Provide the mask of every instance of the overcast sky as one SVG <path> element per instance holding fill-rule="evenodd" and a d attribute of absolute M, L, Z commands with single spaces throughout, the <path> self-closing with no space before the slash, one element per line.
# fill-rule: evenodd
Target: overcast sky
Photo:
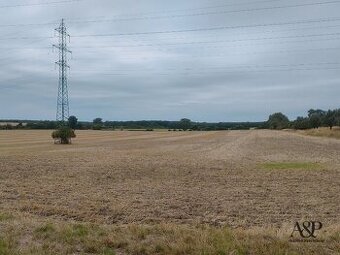
<path fill-rule="evenodd" d="M 69 46 L 73 53 L 70 58 L 69 89 L 70 113 L 82 120 L 91 120 L 96 117 L 101 117 L 105 120 L 135 120 L 148 119 L 177 120 L 185 116 L 196 121 L 265 121 L 270 113 L 281 111 L 292 119 L 305 114 L 309 108 L 338 108 L 340 91 L 340 2 L 328 0 L 224 0 L 170 0 L 83 0 L 43 5 L 39 3 L 59 2 L 63 0 L 0 0 L 0 52 L 0 119 L 55 119 L 58 78 L 58 69 L 53 63 L 58 60 L 57 51 L 52 51 L 52 44 L 57 42 L 54 31 L 64 17 L 71 39 Z"/>

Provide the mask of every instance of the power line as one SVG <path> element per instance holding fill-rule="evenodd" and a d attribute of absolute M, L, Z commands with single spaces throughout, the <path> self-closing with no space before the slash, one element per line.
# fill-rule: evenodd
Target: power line
<path fill-rule="evenodd" d="M 186 45 L 193 45 L 189 43 L 180 43 L 168 45 L 167 44 L 151 45 L 152 44 L 146 45 L 135 45 L 125 46 L 127 45 L 119 46 L 87 46 L 78 46 L 77 49 L 89 49 L 110 48 L 119 48 L 123 49 L 136 48 L 142 47 L 161 46 L 175 46 L 183 44 Z M 273 45 L 277 44 L 294 43 L 314 42 L 327 41 L 340 40 L 339 36 L 336 38 L 331 38 L 319 39 L 309 40 L 287 41 L 273 42 L 262 44 L 255 44 L 258 45 Z M 224 45 L 218 46 L 204 45 L 197 48 L 222 48 L 229 47 L 227 48 L 242 47 L 239 45 L 234 46 Z M 0 50 L 2 49 L 6 50 L 13 49 L 50 49 L 49 47 L 44 47 L 26 48 L 17 47 L 13 48 L 0 48 Z M 197 44 L 201 45 L 206 44 L 223 43 L 220 41 L 212 41 L 210 42 L 197 42 Z M 330 50 L 335 50 L 339 48 L 337 48 L 324 48 Z M 253 43 L 251 44 L 241 45 L 243 46 L 254 45 Z M 178 49 L 178 47 L 174 47 L 176 48 L 171 48 L 174 49 Z M 196 42 L 192 43 L 196 45 Z M 301 50 L 297 50 L 295 51 L 299 51 Z M 300 51 L 304 51 L 306 50 L 302 50 Z M 289 52 L 291 51 L 286 51 Z"/>
<path fill-rule="evenodd" d="M 50 25 L 54 25 L 58 22 L 56 21 L 54 22 L 38 23 L 30 23 L 14 24 L 1 24 L 0 27 L 13 27 L 28 26 L 41 26 Z"/>
<path fill-rule="evenodd" d="M 314 48 L 308 49 L 288 50 L 264 51 L 258 51 L 236 52 L 234 51 L 226 53 L 215 55 L 194 55 L 190 54 L 190 58 L 225 58 L 226 56 L 233 55 L 239 55 L 260 54 L 265 54 L 280 53 L 291 53 L 308 52 L 312 51 L 316 52 L 323 51 L 339 51 L 340 47 L 329 47 L 327 48 Z M 0 48 L 0 50 L 5 50 L 22 49 L 33 50 L 50 49 L 50 47 L 39 47 L 26 48 L 17 47 L 13 48 Z M 134 59 L 135 54 L 131 54 L 131 56 L 127 55 L 125 55 L 124 59 Z M 10 58 L 4 58 L 0 59 L 1 63 L 4 60 L 12 59 L 12 57 L 8 57 Z M 78 58 L 73 58 L 74 61 L 78 60 Z M 145 58 L 145 57 L 142 59 L 154 59 L 152 58 Z M 3 63 L 4 65 L 7 63 Z"/>
<path fill-rule="evenodd" d="M 311 3 L 292 5 L 270 7 L 251 9 L 240 10 L 228 11 L 222 11 L 207 13 L 186 14 L 180 15 L 184 17 L 194 15 L 207 15 L 220 13 L 233 12 L 240 12 L 247 11 L 264 9 L 273 8 L 277 9 L 280 8 L 296 7 L 301 6 L 318 5 L 322 5 L 340 3 L 340 1 L 329 1 L 327 2 L 323 2 Z M 57 22 L 52 21 L 50 22 L 39 23 L 9 24 L 1 24 L 0 27 L 6 27 L 27 26 L 34 26 L 53 25 Z M 83 23 L 93 23 L 104 22 L 121 21 L 127 19 L 102 19 L 104 20 L 98 19 L 87 20 L 73 21 L 72 22 L 72 18 L 69 22 L 74 24 Z M 33 4 L 34 5 L 51 4 L 64 3 L 73 2 L 86 1 L 84 0 L 66 0 L 62 1 L 50 2 L 45 3 Z M 163 16 L 159 17 L 148 17 L 126 18 L 132 20 L 135 19 L 143 19 L 162 18 L 177 17 L 175 16 Z M 319 21 L 326 21 L 324 22 L 339 20 L 339 18 L 333 19 L 325 19 Z M 217 8 L 218 6 L 212 7 L 197 8 L 195 9 Z M 273 2 L 271 1 L 258 1 L 258 3 L 263 2 Z M 4 8 L 7 6 L 0 6 L 0 8 Z M 249 27 L 247 26 L 238 26 L 241 27 Z M 121 17 L 120 15 L 115 17 Z M 273 0 L 276 1 L 281 1 L 279 0 Z M 223 6 L 228 6 L 227 4 Z M 313 22 L 311 19 L 310 22 Z M 315 22 L 318 22 L 317 19 Z M 15 7 L 14 5 L 11 7 Z M 288 24 L 290 23 L 285 23 Z"/>
<path fill-rule="evenodd" d="M 52 36 L 43 36 L 39 37 L 39 36 L 37 37 L 24 36 L 20 37 L 6 37 L 8 38 L 1 37 L 0 40 L 28 40 L 43 39 L 52 39 L 56 37 Z"/>
<path fill-rule="evenodd" d="M 225 74 L 238 72 L 257 73 L 264 73 L 285 72 L 290 72 L 311 71 L 324 71 L 331 70 L 335 71 L 340 69 L 340 65 L 339 67 L 335 67 L 315 68 L 305 68 L 283 69 L 279 69 L 257 70 L 240 70 L 228 71 L 230 70 L 224 71 L 202 72 L 195 73 L 191 72 L 186 72 L 176 73 L 176 75 L 186 75 L 184 76 L 195 75 L 199 76 L 201 75 L 214 74 L 218 73 L 221 74 Z M 130 77 L 133 75 L 137 76 L 142 75 L 149 75 L 156 76 L 154 75 L 168 76 L 172 76 L 174 75 L 173 71 L 172 73 L 137 73 L 133 72 L 135 73 L 95 73 L 98 74 L 108 76 L 126 76 Z M 83 72 L 79 72 L 80 74 Z"/>
<path fill-rule="evenodd" d="M 161 46 L 175 46 L 184 44 L 185 45 L 190 44 L 188 45 L 197 44 L 211 44 L 229 42 L 233 42 L 244 41 L 242 40 L 231 40 L 233 41 L 215 40 L 217 41 L 198 42 L 185 42 L 166 44 L 149 44 L 127 45 L 108 45 L 86 46 L 77 46 L 76 49 L 88 49 L 111 48 L 136 48 L 140 47 Z M 334 38 L 325 38 L 309 40 L 286 41 L 272 42 L 261 44 L 255 44 L 258 45 L 270 45 L 290 43 L 312 42 L 327 41 L 340 40 L 340 37 Z M 46 49 L 50 49 L 50 47 L 3 47 L 5 48 L 0 48 L 0 50 L 11 50 L 24 49 L 31 50 Z M 246 44 L 231 46 L 230 45 L 208 46 L 205 45 L 204 47 L 214 48 L 233 47 L 241 47 L 250 45 L 254 45 L 253 43 L 251 44 Z M 246 41 L 254 39 L 258 40 L 262 40 L 264 38 L 253 38 L 244 40 Z M 281 37 L 268 37 L 268 39 L 281 39 Z M 310 35 L 313 36 L 325 36 L 325 34 L 321 34 L 319 35 Z M 339 49 L 337 48 L 325 48 L 328 49 Z M 173 49 L 177 49 L 180 47 L 172 48 Z M 334 34 L 326 34 L 329 35 L 336 35 Z M 305 36 L 309 38 L 309 35 Z M 29 39 L 34 39 L 33 37 Z"/>
<path fill-rule="evenodd" d="M 336 28 L 340 26 L 340 24 L 338 25 L 322 26 L 305 27 L 299 28 L 283 29 L 279 30 L 261 31 L 255 33 L 269 33 L 278 32 L 293 31 L 302 30 L 300 29 L 306 30 L 313 29 L 332 28 Z M 144 45 L 143 44 L 139 45 L 127 45 L 119 46 L 121 45 L 116 45 L 102 46 L 104 45 L 91 46 L 81 47 L 83 46 L 76 47 L 79 48 L 112 48 L 133 47 L 138 47 L 151 46 L 154 44 L 150 45 L 148 44 Z M 31 48 L 23 47 L 7 47 L 5 48 L 0 48 L 0 50 L 19 49 L 49 49 L 49 47 L 29 47 Z M 168 38 L 167 36 L 166 40 L 173 39 L 185 39 L 185 37 L 174 37 Z M 28 39 L 37 39 L 37 38 L 25 37 L 15 37 L 15 39 L 23 39 L 21 38 Z M 55 37 L 46 37 L 42 38 L 38 38 L 39 40 L 39 41 L 49 39 Z M 209 43 L 214 43 L 223 42 L 225 41 L 212 41 Z M 138 39 L 138 41 L 150 41 L 150 39 L 142 40 Z M 206 36 L 204 37 L 212 37 L 210 36 L 204 35 Z M 193 42 L 189 42 L 190 45 Z M 166 45 L 164 44 L 158 44 L 161 45 Z M 337 39 L 339 38 L 335 38 L 333 39 Z"/>
<path fill-rule="evenodd" d="M 195 67 L 175 68 L 177 67 L 169 68 L 162 68 L 162 70 L 171 71 L 193 71 L 197 70 L 201 71 L 208 70 L 219 70 L 223 69 L 227 70 L 234 69 L 248 69 L 269 68 L 290 67 L 319 66 L 340 65 L 340 62 L 319 62 L 317 63 L 303 63 L 293 64 L 265 65 L 249 65 L 227 66 L 216 66 L 210 67 L 208 66 L 196 68 Z M 104 72 L 121 71 L 126 71 L 141 72 L 159 70 L 156 68 L 146 68 L 142 69 L 138 68 L 139 69 L 126 69 L 104 70 Z M 76 72 L 90 72 L 94 70 L 92 70 L 79 70 Z"/>
<path fill-rule="evenodd" d="M 36 6 L 51 5 L 62 4 L 66 3 L 70 3 L 83 1 L 85 0 L 62 0 L 64 1 L 59 1 L 47 2 L 31 4 L 22 4 L 10 5 L 0 6 L 0 9 L 5 8 L 23 7 L 31 7 Z"/>
<path fill-rule="evenodd" d="M 229 7 L 245 5 L 250 5 L 262 3 L 269 3 L 278 2 L 282 2 L 282 0 L 263 0 L 259 1 L 256 1 L 239 3 L 229 4 L 218 5 L 201 7 L 193 8 L 182 9 L 172 10 L 152 12 L 137 13 L 125 14 L 113 16 L 115 17 L 134 16 L 142 16 L 156 14 L 163 13 L 182 12 L 192 11 L 206 9 L 212 9 L 225 7 Z"/>
<path fill-rule="evenodd" d="M 229 52 L 226 54 L 221 54 L 213 56 L 209 55 L 205 57 L 214 58 L 225 58 L 226 56 L 233 55 L 243 55 L 256 54 L 260 54 L 285 53 L 291 53 L 308 52 L 312 51 L 320 53 L 318 52 L 321 51 L 330 51 L 334 50 L 335 51 L 339 51 L 340 49 L 340 47 L 331 47 L 327 48 L 316 48 L 308 49 L 290 50 L 286 50 L 266 51 L 260 51 L 248 52 L 250 51 L 244 52 L 238 52 L 232 51 L 234 52 Z M 193 58 L 204 58 L 205 56 L 200 55 L 200 56 L 191 55 L 190 57 Z"/>
<path fill-rule="evenodd" d="M 340 40 L 340 38 L 325 38 L 323 39 L 306 40 L 292 41 L 287 41 L 273 42 L 262 44 L 255 44 L 258 45 L 273 45 L 278 44 L 293 43 L 314 42 L 325 41 Z M 315 51 L 324 50 L 337 50 L 340 48 L 317 48 L 319 49 L 288 50 L 277 51 L 267 52 L 248 52 L 244 54 L 252 54 L 271 53 L 280 53 L 293 52 L 306 51 L 310 51 L 317 50 Z M 123 47 L 125 49 L 130 49 L 128 48 L 130 47 L 117 46 L 80 46 L 76 47 L 79 49 L 83 48 L 87 49 L 112 48 L 119 48 Z M 9 50 L 24 49 L 31 50 L 46 49 L 50 49 L 50 47 L 13 47 L 11 48 L 0 48 L 0 50 Z M 233 46 L 226 45 L 214 46 L 209 45 L 206 45 L 198 47 L 201 48 L 222 48 L 226 47 L 231 48 L 240 47 L 239 45 Z M 136 46 L 135 44 L 135 47 L 131 47 L 130 48 L 145 47 L 145 45 Z M 174 48 L 171 49 L 178 49 L 178 47 Z M 254 44 L 255 43 L 250 44 L 253 46 Z M 241 45 L 244 46 L 248 46 L 246 45 Z M 233 54 L 235 54 L 234 51 Z"/>
<path fill-rule="evenodd" d="M 282 50 L 278 51 L 254 52 L 233 52 L 225 54 L 213 55 L 190 55 L 191 60 L 192 59 L 207 59 L 205 58 L 212 59 L 224 59 L 229 56 L 232 55 L 240 55 L 261 54 L 274 54 L 272 53 L 283 54 L 292 52 L 296 53 L 314 51 L 325 51 L 334 50 L 338 51 L 340 48 L 318 48 L 316 49 L 295 50 Z M 135 59 L 135 57 L 132 53 L 132 55 L 127 55 L 125 54 L 123 59 Z M 0 65 L 7 65 L 9 64 L 3 61 L 7 60 L 12 58 L 8 58 L 6 59 L 0 59 L 1 63 Z M 146 57 L 148 58 L 143 57 L 143 59 L 156 59 L 153 57 Z M 79 59 L 73 57 L 73 61 L 79 61 Z M 12 63 L 18 63 L 18 61 L 13 59 Z M 26 63 L 25 61 L 21 61 L 21 63 Z M 229 68 L 233 68 L 235 67 L 231 67 Z M 206 68 L 209 69 L 211 68 Z"/>
<path fill-rule="evenodd" d="M 166 43 L 162 44 L 148 44 L 128 45 L 124 45 L 102 46 L 89 46 L 77 47 L 80 48 L 122 48 L 141 47 L 162 46 L 184 45 L 205 44 L 226 43 L 232 42 L 230 43 L 236 42 L 251 41 L 272 40 L 290 39 L 301 38 L 311 38 L 315 37 L 332 36 L 339 36 L 340 32 L 338 33 L 332 33 L 318 34 L 302 35 L 290 36 L 268 37 L 250 38 L 246 39 L 226 40 L 205 41 L 187 42 Z M 87 36 L 90 37 L 95 36 L 93 35 L 91 36 Z M 108 36 L 112 36 L 110 35 L 105 35 Z M 81 36 L 84 37 L 88 37 L 86 36 Z M 78 37 L 80 36 L 76 36 L 74 37 Z"/>
<path fill-rule="evenodd" d="M 220 73 L 233 73 L 238 71 L 246 71 L 241 69 L 251 69 L 246 72 L 260 72 L 283 71 L 290 71 L 294 70 L 298 71 L 305 70 L 333 70 L 340 69 L 340 66 L 335 66 L 340 64 L 340 62 L 322 62 L 320 63 L 307 63 L 291 64 L 269 65 L 255 65 L 233 66 L 216 67 L 186 68 L 179 69 L 177 68 L 173 68 L 161 69 L 167 71 L 175 71 L 170 73 L 161 73 L 171 75 L 178 74 L 196 74 L 191 71 L 199 71 L 198 75 L 199 74 Z M 145 75 L 148 74 L 161 74 L 159 73 L 154 73 L 159 69 L 151 68 L 142 70 L 140 69 L 132 69 L 126 70 L 122 69 L 112 70 L 103 71 L 103 73 L 99 73 L 92 70 L 80 70 L 74 72 L 76 73 L 94 73 L 104 75 L 140 75 L 141 73 Z M 124 73 L 113 73 L 115 72 L 126 72 Z M 224 70 L 222 71 L 213 71 L 215 70 Z M 294 68 L 298 66 L 298 69 Z M 231 69 L 237 69 L 235 70 L 229 70 Z M 319 67 L 324 66 L 326 67 Z"/>
<path fill-rule="evenodd" d="M 314 20 L 308 20 L 289 22 L 264 23 L 264 24 L 245 25 L 231 26 L 221 26 L 219 27 L 201 28 L 192 29 L 176 30 L 157 31 L 143 32 L 124 33 L 108 34 L 96 34 L 80 35 L 76 35 L 72 37 L 100 37 L 127 36 L 142 35 L 159 34 L 180 33 L 192 32 L 209 31 L 225 30 L 232 29 L 248 28 L 263 27 L 274 26 L 291 25 L 302 24 L 313 23 L 326 22 L 335 21 L 339 21 L 340 19 L 338 16 L 337 18 L 333 18 Z"/>
<path fill-rule="evenodd" d="M 129 73 L 128 72 L 122 73 L 102 73 L 98 72 L 80 71 L 73 71 L 71 76 L 75 76 L 75 74 L 81 74 L 82 78 L 84 73 L 93 75 L 93 74 L 97 75 L 114 76 L 128 76 L 130 77 L 134 75 L 136 76 L 143 75 L 171 75 L 169 76 L 178 75 L 198 75 L 217 74 L 215 73 L 224 74 L 233 73 L 237 72 L 258 73 L 284 72 L 289 71 L 287 72 L 298 71 L 315 71 L 319 70 L 320 71 L 325 70 L 323 71 L 332 70 L 339 70 L 340 66 L 336 67 L 328 67 L 294 68 L 280 68 L 272 69 L 268 68 L 262 69 L 257 69 L 251 70 L 245 69 L 229 70 L 217 71 L 213 71 L 205 72 L 201 70 L 197 70 L 200 71 L 196 73 L 194 72 L 190 72 L 190 70 L 178 70 L 181 72 L 175 72 L 177 73 L 171 72 L 145 72 L 139 73 L 134 71 Z"/>
<path fill-rule="evenodd" d="M 251 12 L 258 11 L 273 10 L 280 9 L 293 8 L 311 6 L 323 5 L 334 4 L 339 4 L 340 2 L 340 1 L 330 1 L 326 2 L 322 2 L 310 3 L 302 4 L 288 5 L 280 6 L 268 7 L 256 8 L 237 10 L 223 10 L 211 12 L 205 12 L 189 14 L 180 14 L 164 16 L 143 17 L 125 18 L 106 19 L 100 20 L 95 20 L 72 21 L 69 23 L 89 23 L 110 22 L 126 21 L 137 20 L 160 19 L 176 18 L 187 17 L 204 16 L 209 15 L 230 14 L 230 13 Z"/>
<path fill-rule="evenodd" d="M 236 35 L 240 35 L 247 34 L 247 35 L 252 34 L 260 34 L 285 32 L 302 30 L 304 31 L 308 30 L 325 29 L 329 28 L 331 29 L 340 27 L 340 23 L 335 25 L 318 26 L 306 27 L 299 27 L 283 29 L 276 29 L 257 31 L 249 31 L 239 32 L 238 30 Z M 177 36 L 175 37 L 171 37 L 157 38 L 160 40 L 162 39 L 167 40 L 182 39 L 186 39 L 186 37 L 181 36 Z M 208 38 L 215 37 L 222 37 L 226 35 L 227 34 L 205 34 L 204 37 L 210 37 Z M 134 41 L 140 42 L 155 41 L 149 38 L 139 38 L 136 40 L 131 39 Z"/>
<path fill-rule="evenodd" d="M 203 28 L 183 30 L 156 31 L 152 32 L 129 33 L 125 34 L 113 34 L 112 36 L 136 35 L 149 34 L 170 33 L 191 32 L 206 31 L 223 30 L 236 29 L 251 28 L 264 27 L 275 26 L 294 25 L 303 24 L 318 23 L 331 22 L 340 21 L 340 17 L 334 17 L 330 18 L 312 19 L 292 21 L 283 22 L 265 23 L 245 25 L 225 26 L 214 27 L 208 28 Z M 7 27 L 28 26 L 38 26 L 51 25 L 55 25 L 56 23 L 55 21 L 51 22 L 42 23 L 8 24 L 0 24 L 0 27 Z M 92 21 L 80 21 L 76 23 L 82 23 L 97 22 L 94 20 Z M 68 22 L 71 23 L 73 22 Z"/>
<path fill-rule="evenodd" d="M 329 29 L 339 28 L 340 24 L 335 24 L 337 25 L 318 26 L 306 27 L 301 27 L 284 29 L 280 29 L 272 30 L 274 29 L 269 30 L 255 31 L 249 31 L 239 32 L 238 30 L 236 35 L 241 35 L 248 34 L 246 35 L 253 34 L 258 34 L 277 33 L 304 30 L 302 31 L 310 30 L 324 29 L 331 28 Z M 163 39 L 167 40 L 172 39 L 170 40 L 177 39 L 186 39 L 186 37 L 182 36 L 178 36 L 174 37 L 170 37 L 158 38 L 159 39 Z M 220 36 L 221 37 L 227 34 L 205 34 L 204 37 L 210 37 L 208 38 Z M 133 40 L 136 41 L 140 42 L 151 41 L 155 41 L 149 38 L 138 38 L 138 40 Z"/>

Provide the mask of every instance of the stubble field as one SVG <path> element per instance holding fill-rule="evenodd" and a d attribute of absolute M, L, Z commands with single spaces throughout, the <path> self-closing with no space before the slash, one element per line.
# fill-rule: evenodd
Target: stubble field
<path fill-rule="evenodd" d="M 56 254 L 264 254 L 264 250 L 272 249 L 279 254 L 338 254 L 339 244 L 340 140 L 305 136 L 297 133 L 253 130 L 248 131 L 194 132 L 173 132 L 77 131 L 77 137 L 72 145 L 54 145 L 50 135 L 51 131 L 0 131 L 0 254 L 16 254 Z M 326 242 L 316 244 L 295 244 L 288 241 L 295 221 L 315 220 L 323 222 L 322 236 Z M 71 239 L 64 239 L 71 230 Z M 259 246 L 253 240 L 258 237 Z M 211 236 L 217 237 L 210 241 Z"/>

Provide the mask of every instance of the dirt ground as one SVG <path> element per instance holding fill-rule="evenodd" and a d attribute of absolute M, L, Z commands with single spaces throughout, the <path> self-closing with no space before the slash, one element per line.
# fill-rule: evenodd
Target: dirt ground
<path fill-rule="evenodd" d="M 116 224 L 135 223 L 139 224 L 160 223 L 208 224 L 242 228 L 276 226 L 280 226 L 304 219 L 321 221 L 326 226 L 339 224 L 340 164 L 340 140 L 325 138 L 304 136 L 298 133 L 254 130 L 249 131 L 191 132 L 139 132 L 117 131 L 77 131 L 77 137 L 72 145 L 54 145 L 50 137 L 51 131 L 0 131 L 0 210 L 32 217 L 69 221 L 90 222 L 102 224 Z M 262 166 L 269 162 L 309 162 L 318 164 L 318 169 L 267 169 Z"/>

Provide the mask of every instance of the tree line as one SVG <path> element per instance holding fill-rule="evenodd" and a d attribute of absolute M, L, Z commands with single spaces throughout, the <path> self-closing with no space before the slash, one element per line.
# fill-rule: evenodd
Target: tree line
<path fill-rule="evenodd" d="M 230 130 L 247 130 L 253 128 L 262 128 L 265 126 L 265 122 L 219 122 L 215 123 L 203 122 L 194 122 L 187 118 L 183 118 L 178 121 L 148 120 L 134 121 L 105 121 L 101 118 L 96 118 L 91 122 L 78 121 L 78 120 L 75 116 L 71 116 L 66 124 L 73 129 L 82 130 L 91 130 L 89 129 L 98 130 L 146 130 L 151 131 L 155 129 L 165 129 L 171 131 L 189 130 L 196 131 Z M 0 126 L 0 129 L 57 129 L 60 125 L 60 123 L 56 121 L 44 121 L 22 120 L 21 121 L 15 120 L 7 120 L 3 122 L 14 123 L 18 123 L 17 125 L 9 124 Z"/>
<path fill-rule="evenodd" d="M 258 122 L 218 122 L 214 123 L 204 122 L 194 122 L 187 118 L 183 118 L 178 121 L 146 120 L 138 121 L 105 121 L 101 118 L 96 118 L 91 122 L 78 121 L 77 117 L 71 115 L 66 124 L 72 129 L 85 130 L 143 130 L 152 131 L 155 129 L 166 129 L 170 131 L 184 131 L 188 130 L 193 131 L 235 130 L 264 129 L 307 129 L 323 127 L 328 127 L 331 129 L 335 126 L 340 126 L 340 109 L 330 110 L 327 111 L 319 109 L 310 109 L 305 117 L 297 117 L 295 121 L 290 121 L 288 117 L 281 112 L 275 113 L 270 115 L 268 121 Z M 0 129 L 58 129 L 60 126 L 60 122 L 54 121 L 42 121 L 24 120 L 20 121 L 16 120 L 7 120 L 3 122 L 9 123 L 11 124 L 0 125 Z M 12 123 L 18 123 L 15 125 Z"/>
<path fill-rule="evenodd" d="M 315 129 L 321 127 L 329 127 L 331 130 L 335 126 L 340 126 L 340 109 L 328 110 L 327 111 L 319 109 L 311 109 L 307 112 L 307 116 L 303 117 L 304 116 L 297 117 L 297 119 L 293 121 L 290 121 L 287 116 L 280 112 L 270 115 L 267 124 L 267 128 L 274 129 L 286 129 L 291 128 L 299 130 L 311 129 Z"/>

